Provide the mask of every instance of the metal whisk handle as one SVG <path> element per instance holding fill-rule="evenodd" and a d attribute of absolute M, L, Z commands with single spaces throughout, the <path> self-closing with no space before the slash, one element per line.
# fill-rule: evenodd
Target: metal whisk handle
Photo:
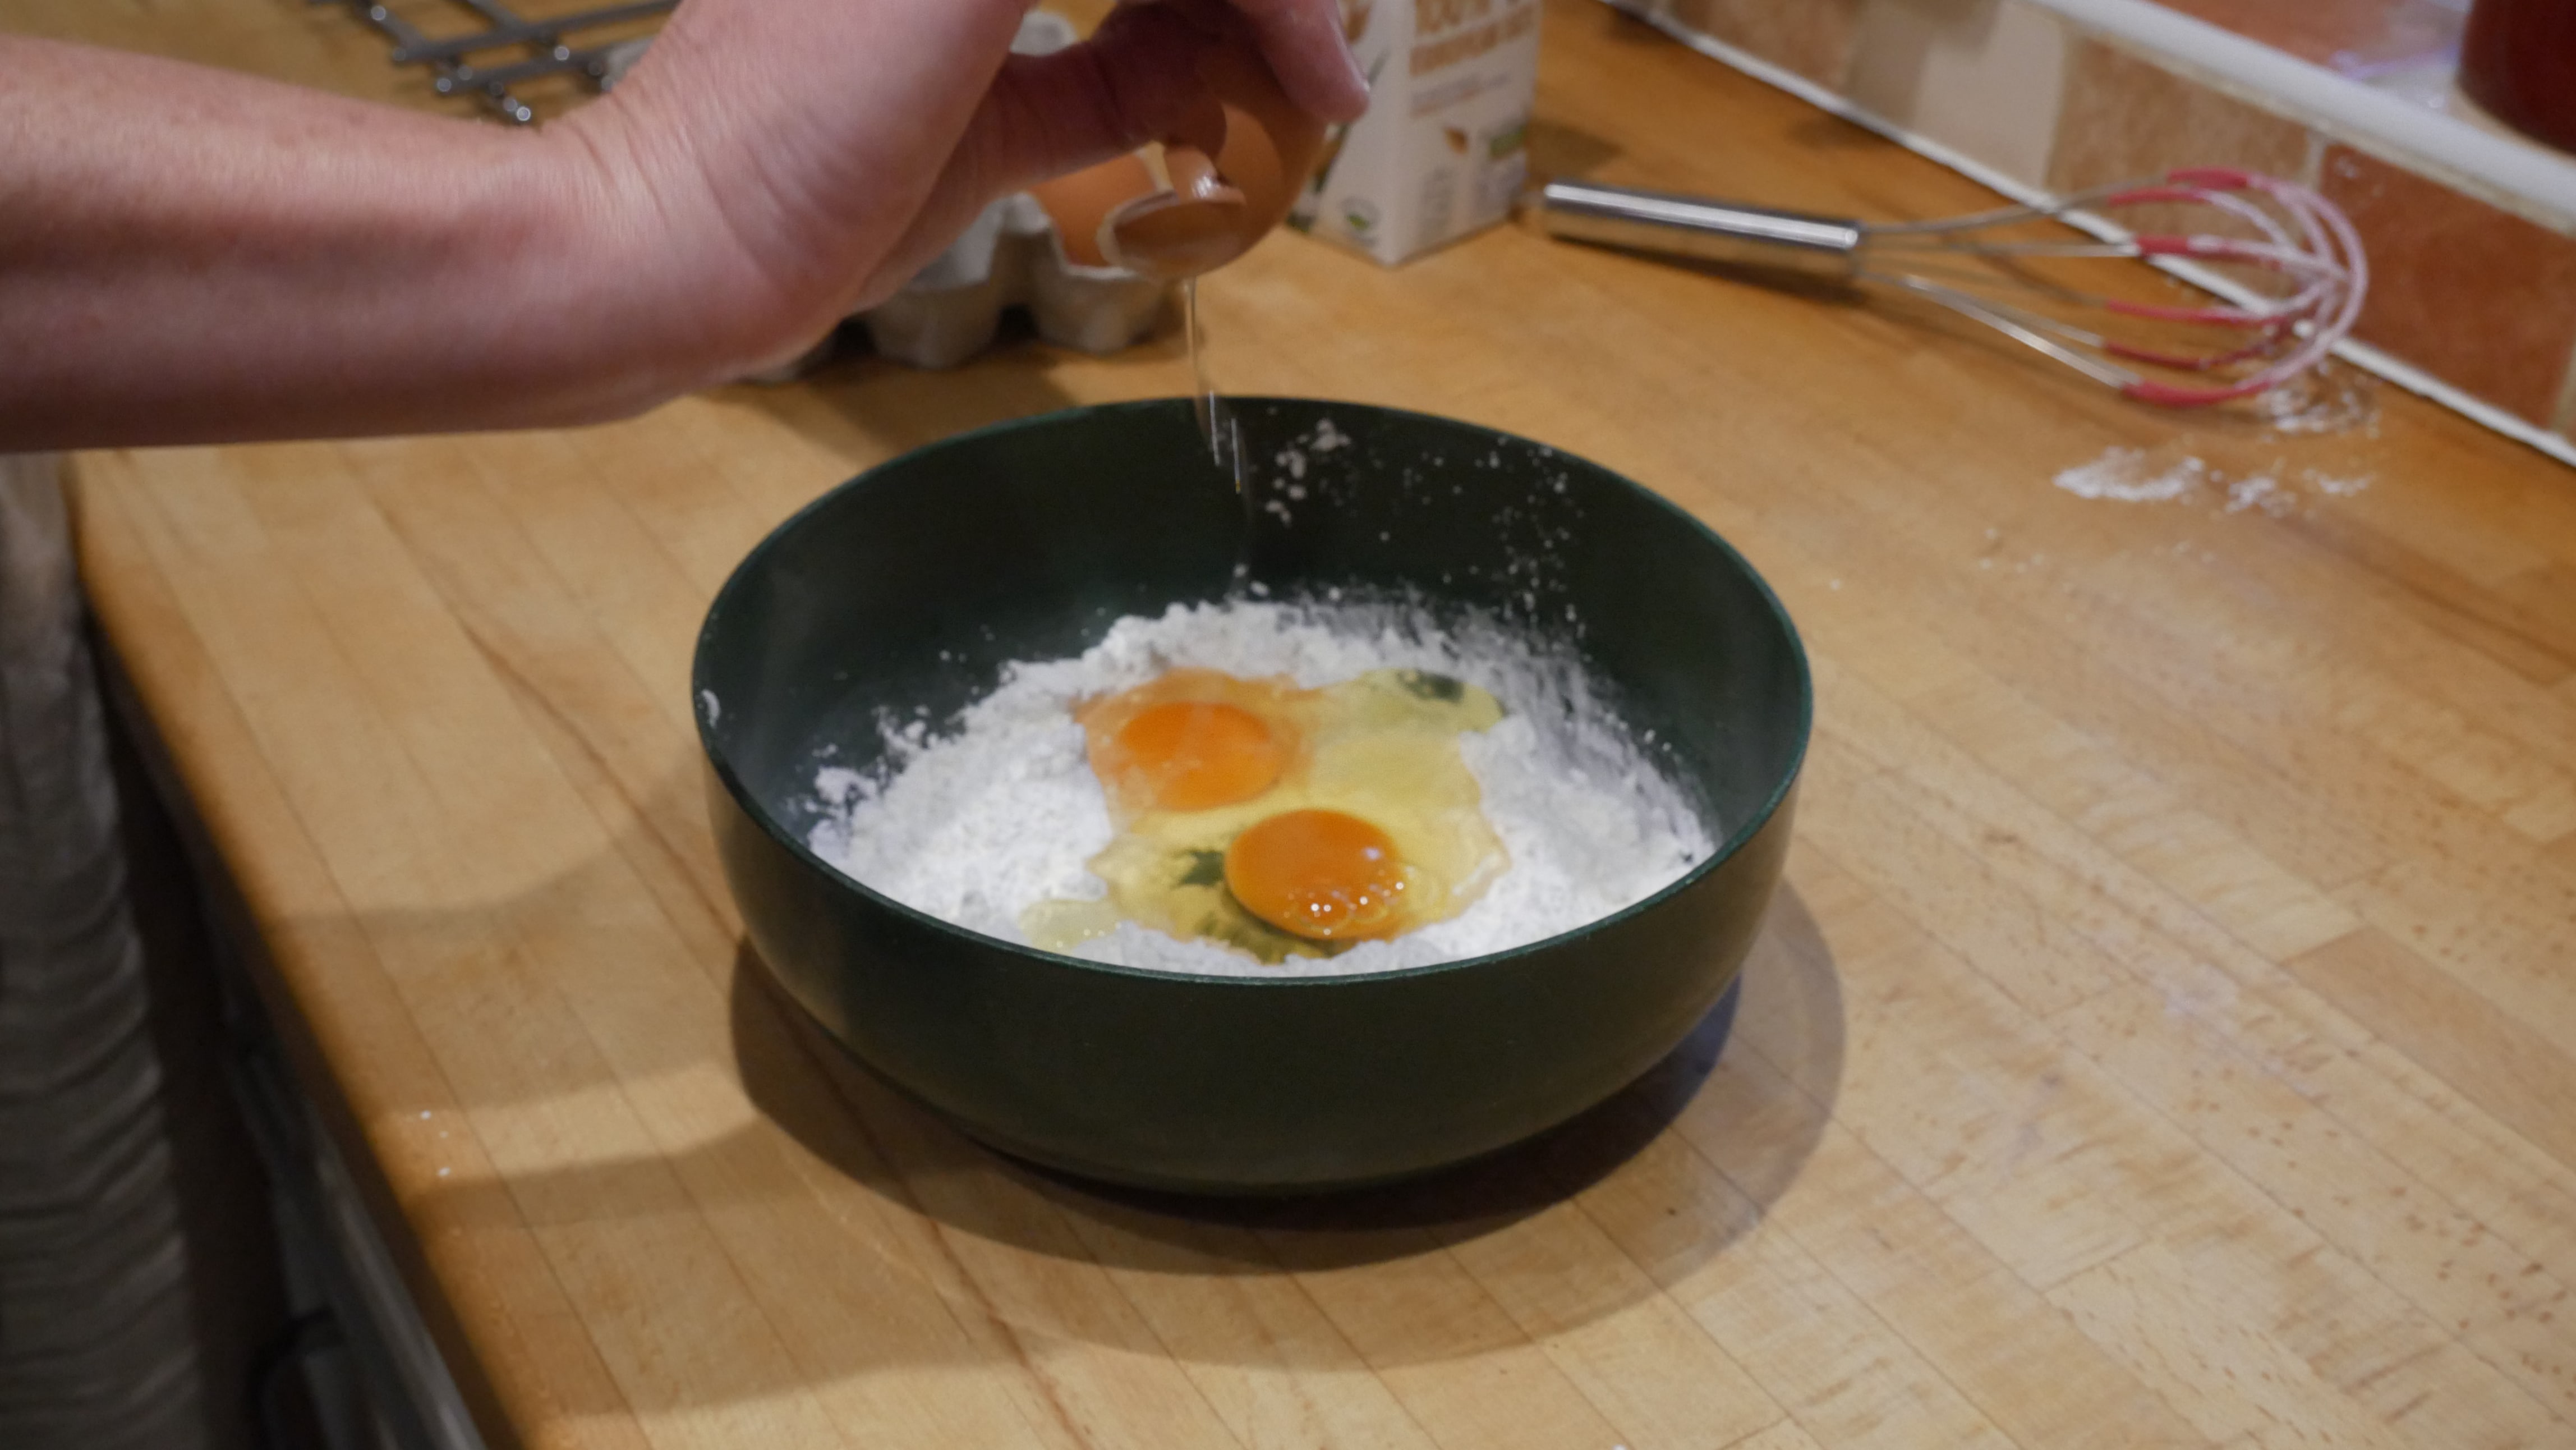
<path fill-rule="evenodd" d="M 1854 221 L 1636 189 L 1560 180 L 1547 183 L 1537 194 L 1533 210 L 1542 229 L 1555 236 L 1613 246 L 1845 281 L 1858 275 L 1866 229 Z"/>

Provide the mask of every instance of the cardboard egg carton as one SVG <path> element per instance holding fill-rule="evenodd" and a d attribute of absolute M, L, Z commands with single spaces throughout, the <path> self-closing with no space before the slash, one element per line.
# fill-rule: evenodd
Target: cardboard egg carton
<path fill-rule="evenodd" d="M 1288 224 L 1394 265 L 1499 223 L 1509 215 L 1528 177 L 1527 136 L 1536 93 L 1542 0 L 1416 0 L 1412 3 L 1342 0 L 1345 36 L 1372 85 L 1371 105 L 1361 118 L 1328 134 L 1324 157 Z"/>
<path fill-rule="evenodd" d="M 1164 313 L 1171 288 L 1120 269 L 1082 266 L 1066 259 L 1051 220 L 1032 198 L 1020 193 L 991 205 L 951 247 L 893 297 L 853 319 L 879 354 L 918 368 L 951 368 L 969 359 L 991 344 L 1007 309 L 1025 308 L 1039 335 L 1051 343 L 1091 353 L 1109 353 L 1128 347 L 1152 331 Z"/>
<path fill-rule="evenodd" d="M 937 370 L 961 366 L 992 344 L 1011 309 L 1025 309 L 1038 335 L 1049 343 L 1094 354 L 1114 353 L 1140 341 L 1157 327 L 1169 303 L 1172 286 L 1116 268 L 1084 266 L 1066 259 L 1052 222 L 1032 198 L 1021 192 L 990 205 L 947 250 L 886 301 L 854 315 L 806 354 L 784 367 L 752 377 L 753 382 L 791 382 L 858 350 L 859 338 L 875 353 L 911 367 Z"/>
<path fill-rule="evenodd" d="M 1068 259 L 1051 219 L 1030 194 L 1019 193 L 992 203 L 948 248 L 890 299 L 853 317 L 795 363 L 753 379 L 765 382 L 793 381 L 855 350 L 858 336 L 877 354 L 919 369 L 947 369 L 963 364 L 991 345 L 1009 311 L 1022 308 L 1046 342 L 1098 355 L 1120 351 L 1153 332 L 1168 306 L 1172 286 L 1114 267 L 1087 266 Z M 1074 27 L 1057 15 L 1035 10 L 1023 18 L 1013 51 L 1045 55 L 1075 43 Z M 642 51 L 626 53 L 606 83 L 612 86 Z"/>

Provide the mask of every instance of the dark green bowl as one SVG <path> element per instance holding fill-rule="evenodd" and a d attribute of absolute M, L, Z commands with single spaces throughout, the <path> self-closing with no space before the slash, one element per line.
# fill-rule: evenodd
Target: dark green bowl
<path fill-rule="evenodd" d="M 1083 1175 L 1161 1189 L 1279 1192 L 1378 1182 L 1477 1157 L 1565 1120 L 1630 1083 L 1672 1048 L 1732 985 L 1781 869 L 1813 702 L 1803 649 L 1777 600 L 1739 554 L 1684 512 L 1607 470 L 1515 437 L 1454 421 L 1342 403 L 1237 399 L 1267 505 L 1248 560 L 1241 507 L 1210 468 L 1184 400 L 1076 409 L 963 435 L 891 460 L 817 500 L 757 546 L 718 595 L 700 636 L 693 679 L 720 855 L 758 954 L 785 989 L 864 1064 L 996 1148 Z M 1340 978 L 1202 978 L 1109 967 L 1008 944 L 939 922 L 855 884 L 807 849 L 818 749 L 864 769 L 884 718 L 944 721 L 993 687 L 1005 662 L 1078 654 L 1118 616 L 1224 597 L 1246 581 L 1278 590 L 1418 590 L 1436 607 L 1494 610 L 1545 629 L 1569 630 L 1633 727 L 1652 729 L 1667 770 L 1698 793 L 1724 838 L 1714 857 L 1650 900 L 1581 930 L 1505 953 L 1435 967 Z M 1296 479 L 1272 460 L 1327 417 L 1350 445 L 1309 453 Z"/>

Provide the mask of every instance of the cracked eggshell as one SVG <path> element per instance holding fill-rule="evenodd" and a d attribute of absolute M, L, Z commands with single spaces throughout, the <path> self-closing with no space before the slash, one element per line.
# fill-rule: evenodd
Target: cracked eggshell
<path fill-rule="evenodd" d="M 1161 184 L 1142 156 L 1131 153 L 1031 187 L 1030 194 L 1052 223 L 1065 259 L 1078 266 L 1103 269 L 1112 265 L 1102 250 L 1101 237 L 1107 218 L 1123 206 L 1161 191 Z"/>
<path fill-rule="evenodd" d="M 1113 266 L 1157 280 L 1177 280 L 1209 271 L 1237 258 L 1285 219 L 1320 154 L 1326 125 L 1290 101 L 1248 37 L 1236 36 L 1209 49 L 1198 70 L 1218 113 L 1194 117 L 1186 135 L 1166 139 L 1161 178 L 1142 156 L 1121 157 L 1043 184 L 1032 192 L 1054 223 L 1067 260 L 1085 266 Z"/>

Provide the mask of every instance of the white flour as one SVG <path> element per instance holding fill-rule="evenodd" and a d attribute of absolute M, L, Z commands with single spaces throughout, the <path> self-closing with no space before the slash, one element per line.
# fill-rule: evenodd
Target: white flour
<path fill-rule="evenodd" d="M 2279 480 L 2267 474 L 2256 474 L 2228 482 L 2225 512 L 2232 514 L 2258 508 L 2272 517 L 2284 517 L 2296 508 L 2297 496 L 2283 488 Z"/>
<path fill-rule="evenodd" d="M 2053 477 L 2054 486 L 2079 497 L 2127 502 L 2161 502 L 2179 499 L 2192 491 L 2207 475 L 2207 465 L 2198 457 L 2185 457 L 2164 468 L 2149 465 L 2143 450 L 2114 447 L 2094 462 L 2065 469 Z"/>
<path fill-rule="evenodd" d="M 1122 619 L 1081 658 L 1009 666 L 998 689 L 964 713 L 954 734 L 933 738 L 918 724 L 887 733 L 887 771 L 822 768 L 815 783 L 828 811 L 809 839 L 817 853 L 870 887 L 925 913 L 996 938 L 1022 943 L 1020 911 L 1043 898 L 1099 899 L 1106 888 L 1083 864 L 1110 842 L 1113 827 L 1071 710 L 1077 701 L 1130 688 L 1178 666 L 1209 668 L 1245 677 L 1290 675 L 1304 688 L 1336 683 L 1377 668 L 1416 668 L 1459 677 L 1492 692 L 1511 714 L 1489 730 L 1460 737 L 1461 753 L 1483 790 L 1482 809 L 1509 851 L 1511 868 L 1465 913 L 1391 941 L 1365 943 L 1338 957 L 1265 965 L 1210 942 L 1181 941 L 1128 923 L 1078 950 L 1096 960 L 1158 970 L 1235 975 L 1341 975 L 1431 964 L 1522 946 L 1582 926 L 1657 892 L 1712 852 L 1711 831 L 1572 666 L 1495 625 L 1442 634 L 1414 612 L 1382 605 L 1237 601 Z"/>
<path fill-rule="evenodd" d="M 2256 509 L 2272 517 L 2284 517 L 2298 510 L 2304 498 L 2284 460 L 2266 469 L 2232 473 L 2194 455 L 2157 460 L 2141 449 L 2113 447 L 2092 462 L 2064 469 L 2053 477 L 2054 487 L 2082 498 L 2130 503 L 2159 503 L 2193 499 L 2206 487 L 2225 490 L 2224 512 L 2232 515 Z M 2309 467 L 2298 472 L 2296 479 L 2326 497 L 2351 497 L 2370 487 L 2371 475 L 2337 476 Z"/>

